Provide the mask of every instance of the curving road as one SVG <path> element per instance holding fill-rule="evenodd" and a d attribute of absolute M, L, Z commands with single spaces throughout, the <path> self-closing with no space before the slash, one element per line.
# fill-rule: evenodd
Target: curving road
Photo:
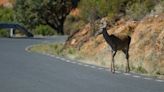
<path fill-rule="evenodd" d="M 129 74 L 120 73 L 114 74 L 111 73 L 105 69 L 100 67 L 79 63 L 61 58 L 57 57 L 56 58 L 51 56 L 43 55 L 35 53 L 26 52 L 25 49 L 28 46 L 33 44 L 49 42 L 60 42 L 64 41 L 66 37 L 53 37 L 51 38 L 41 38 L 43 39 L 36 38 L 32 39 L 20 38 L 16 39 L 0 38 L 0 92 L 164 92 L 164 83 L 162 80 L 158 80 L 151 78 L 147 78 L 143 76 L 139 76 L 131 73 Z"/>

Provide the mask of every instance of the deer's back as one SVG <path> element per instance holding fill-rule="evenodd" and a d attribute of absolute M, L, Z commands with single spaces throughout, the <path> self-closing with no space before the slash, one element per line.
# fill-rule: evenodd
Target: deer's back
<path fill-rule="evenodd" d="M 130 40 L 131 42 L 131 37 L 127 35 L 123 34 L 112 34 L 112 36 L 111 34 L 109 38 L 111 38 L 107 40 L 107 43 L 114 49 L 121 50 L 125 48 L 129 48 Z"/>

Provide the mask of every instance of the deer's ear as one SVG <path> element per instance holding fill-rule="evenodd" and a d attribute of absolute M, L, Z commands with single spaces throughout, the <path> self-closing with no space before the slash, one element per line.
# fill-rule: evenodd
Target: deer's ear
<path fill-rule="evenodd" d="M 114 26 L 115 25 L 110 24 L 112 23 L 107 23 L 107 29 L 108 29 Z"/>

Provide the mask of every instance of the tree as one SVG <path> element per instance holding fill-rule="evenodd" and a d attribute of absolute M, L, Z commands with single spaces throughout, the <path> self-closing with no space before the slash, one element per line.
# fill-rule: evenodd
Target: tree
<path fill-rule="evenodd" d="M 14 20 L 14 11 L 10 8 L 8 8 L 0 7 L 0 21 L 3 22 L 13 22 Z"/>
<path fill-rule="evenodd" d="M 77 3 L 80 0 L 16 0 L 15 6 L 14 8 L 16 12 L 17 18 L 18 21 L 23 23 L 29 27 L 32 28 L 37 25 L 41 24 L 48 25 L 58 32 L 58 33 L 63 35 L 64 34 L 64 30 L 63 28 L 64 22 L 66 18 L 66 17 Z"/>

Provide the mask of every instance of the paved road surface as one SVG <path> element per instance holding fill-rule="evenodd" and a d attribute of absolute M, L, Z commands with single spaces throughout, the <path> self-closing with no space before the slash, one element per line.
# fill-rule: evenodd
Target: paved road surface
<path fill-rule="evenodd" d="M 57 57 L 57 58 L 40 54 L 34 53 L 30 53 L 25 51 L 25 48 L 30 45 L 39 43 L 52 42 L 57 42 L 64 41 L 63 37 L 52 37 L 54 38 L 35 39 L 17 38 L 19 39 L 0 38 L 0 92 L 164 92 L 164 82 L 160 80 L 155 80 L 151 78 L 147 78 L 143 76 L 138 76 L 138 75 L 118 73 L 119 74 L 113 74 L 103 68 L 89 65 L 72 61 Z"/>

